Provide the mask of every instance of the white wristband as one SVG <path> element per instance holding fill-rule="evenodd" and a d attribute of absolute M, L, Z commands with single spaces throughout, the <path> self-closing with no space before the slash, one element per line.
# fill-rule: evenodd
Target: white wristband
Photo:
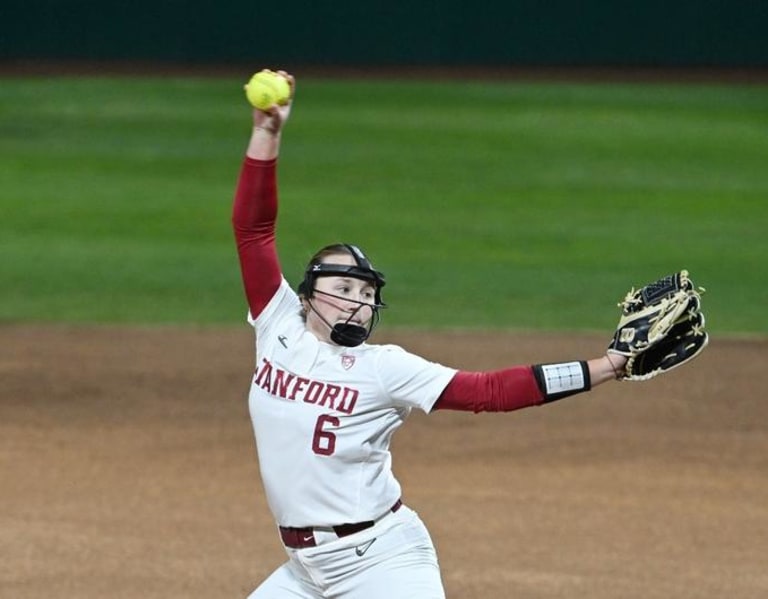
<path fill-rule="evenodd" d="M 562 363 L 544 364 L 534 366 L 534 372 L 540 388 L 545 397 L 545 402 L 553 401 L 574 394 L 591 389 L 591 382 L 587 363 L 583 361 L 574 361 Z"/>

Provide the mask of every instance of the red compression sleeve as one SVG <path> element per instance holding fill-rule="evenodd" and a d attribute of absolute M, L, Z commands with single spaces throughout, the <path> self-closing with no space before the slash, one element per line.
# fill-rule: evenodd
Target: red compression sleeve
<path fill-rule="evenodd" d="M 479 412 L 491 412 L 510 411 L 544 403 L 544 397 L 537 383 L 532 367 L 528 366 L 519 366 L 501 370 L 488 372 L 471 372 L 461 371 L 457 373 L 445 388 L 432 410 L 445 409 Z"/>
<path fill-rule="evenodd" d="M 277 215 L 276 159 L 270 160 L 257 160 L 246 157 L 243 164 L 239 178 L 232 211 L 232 221 L 246 296 L 252 318 L 257 317 L 278 289 L 282 279 L 275 243 L 275 226 Z"/>

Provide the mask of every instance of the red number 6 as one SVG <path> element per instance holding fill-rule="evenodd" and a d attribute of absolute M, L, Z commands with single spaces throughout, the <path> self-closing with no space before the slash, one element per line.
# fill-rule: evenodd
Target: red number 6
<path fill-rule="evenodd" d="M 335 452 L 336 435 L 326 430 L 323 430 L 323 426 L 327 423 L 335 427 L 339 427 L 340 421 L 338 417 L 323 414 L 318 417 L 314 431 L 312 447 L 313 452 L 319 455 L 331 455 Z"/>

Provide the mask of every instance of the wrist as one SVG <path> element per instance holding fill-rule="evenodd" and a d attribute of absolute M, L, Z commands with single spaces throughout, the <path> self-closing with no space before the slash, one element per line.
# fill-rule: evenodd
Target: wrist
<path fill-rule="evenodd" d="M 276 158 L 279 153 L 280 139 L 279 132 L 262 125 L 254 125 L 246 153 L 249 158 L 264 160 L 270 160 Z"/>
<path fill-rule="evenodd" d="M 279 133 L 279 129 L 264 125 L 254 125 L 253 129 L 254 133 L 266 134 L 271 137 L 277 137 Z"/>
<path fill-rule="evenodd" d="M 616 355 L 612 358 L 610 352 L 605 354 L 605 358 L 613 373 L 614 378 L 617 380 L 621 380 L 625 373 L 624 368 L 627 360 L 624 356 Z"/>

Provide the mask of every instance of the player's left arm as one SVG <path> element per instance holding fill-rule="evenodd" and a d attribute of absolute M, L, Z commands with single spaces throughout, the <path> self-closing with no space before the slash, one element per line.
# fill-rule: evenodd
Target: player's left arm
<path fill-rule="evenodd" d="M 479 372 L 460 371 L 450 380 L 431 410 L 447 409 L 478 412 L 489 412 L 510 411 L 551 402 L 586 391 L 607 381 L 618 379 L 626 361 L 617 356 L 604 356 L 590 360 L 513 367 L 495 371 Z"/>

